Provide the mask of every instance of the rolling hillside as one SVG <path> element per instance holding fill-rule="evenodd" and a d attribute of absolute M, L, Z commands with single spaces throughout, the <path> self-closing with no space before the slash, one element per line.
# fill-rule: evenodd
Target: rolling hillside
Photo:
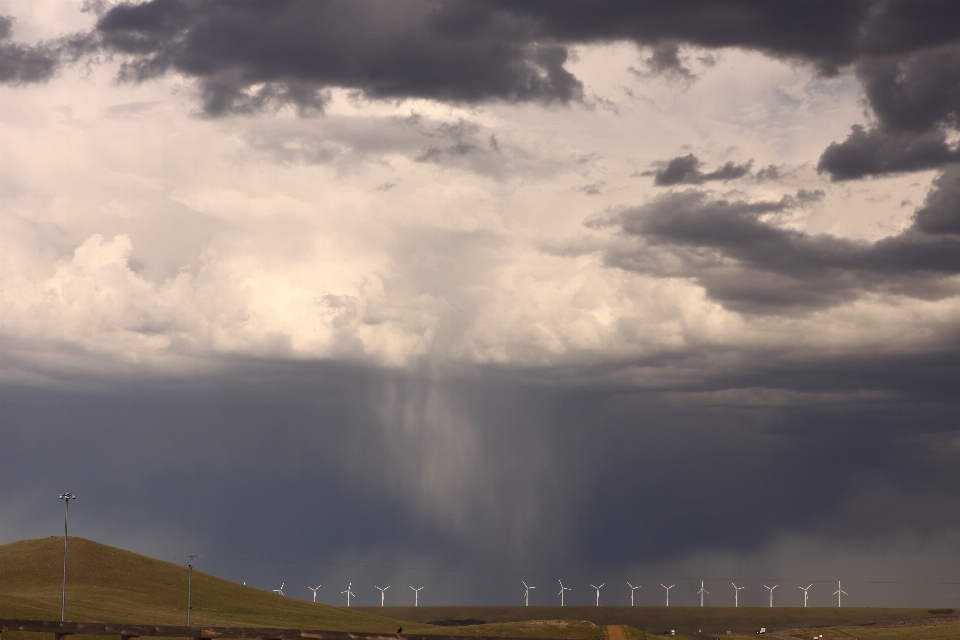
<path fill-rule="evenodd" d="M 80 538 L 71 538 L 68 558 L 67 619 L 77 621 L 132 622 L 181 625 L 185 623 L 187 575 L 185 567 Z M 284 597 L 193 571 L 193 623 L 199 625 L 274 626 L 393 633 L 397 628 L 397 621 L 377 615 Z M 21 541 L 0 546 L 0 617 L 59 620 L 60 614 L 63 539 L 59 537 Z M 408 624 L 410 632 L 443 632 L 441 628 L 420 624 Z"/>
<path fill-rule="evenodd" d="M 208 626 L 261 626 L 394 633 L 400 624 L 409 633 L 561 638 L 584 640 L 643 640 L 649 632 L 702 630 L 720 634 L 727 630 L 752 633 L 759 625 L 774 629 L 794 628 L 796 637 L 813 637 L 812 626 L 832 637 L 850 637 L 848 630 L 824 628 L 925 618 L 937 626 L 858 627 L 856 636 L 881 639 L 941 637 L 930 633 L 960 633 L 956 610 L 842 608 L 618 607 L 434 607 L 340 608 L 281 596 L 194 571 L 193 624 Z M 186 592 L 186 569 L 182 566 L 79 538 L 71 538 L 68 569 L 67 620 L 181 625 L 185 622 Z M 0 546 L 0 618 L 59 619 L 62 560 L 62 537 L 20 541 Z M 49 640 L 37 634 L 6 633 L 3 640 Z"/>

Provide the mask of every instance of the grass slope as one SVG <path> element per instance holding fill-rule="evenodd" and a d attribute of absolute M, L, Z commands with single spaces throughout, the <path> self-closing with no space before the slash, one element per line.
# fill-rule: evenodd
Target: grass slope
<path fill-rule="evenodd" d="M 185 567 L 80 538 L 69 538 L 66 618 L 73 621 L 118 622 L 185 625 L 187 572 Z M 212 626 L 266 626 L 394 633 L 398 625 L 396 621 L 377 615 L 284 597 L 224 580 L 195 570 L 193 574 L 193 624 Z M 0 546 L 0 617 L 58 620 L 60 616 L 63 538 L 47 538 L 21 541 Z M 443 633 L 442 629 L 428 625 L 407 623 L 409 632 Z"/>
<path fill-rule="evenodd" d="M 727 630 L 752 633 L 762 626 L 771 629 L 830 627 L 933 618 L 956 620 L 960 612 L 953 610 L 936 610 L 905 608 L 845 608 L 743 607 L 618 607 L 614 606 L 592 607 L 532 607 L 357 607 L 359 611 L 378 612 L 395 619 L 443 624 L 474 620 L 489 623 L 501 623 L 553 619 L 589 621 L 597 625 L 625 625 L 650 632 L 662 633 L 666 629 L 688 632 L 700 630 L 714 634 L 724 634 Z"/>

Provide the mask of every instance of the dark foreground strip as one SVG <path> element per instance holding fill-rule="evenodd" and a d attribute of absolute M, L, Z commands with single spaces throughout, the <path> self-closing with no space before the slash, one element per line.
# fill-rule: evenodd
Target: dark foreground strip
<path fill-rule="evenodd" d="M 142 637 L 189 638 L 196 640 L 230 639 L 235 638 L 265 640 L 459 640 L 521 640 L 490 636 L 464 636 L 405 634 L 381 634 L 318 630 L 248 627 L 195 627 L 164 625 L 146 625 L 115 623 L 68 622 L 32 620 L 0 619 L 0 633 L 16 631 L 54 633 L 56 640 L 73 640 L 73 634 L 110 635 L 120 636 L 124 640 L 132 640 Z M 525 637 L 523 640 L 546 640 Z"/>

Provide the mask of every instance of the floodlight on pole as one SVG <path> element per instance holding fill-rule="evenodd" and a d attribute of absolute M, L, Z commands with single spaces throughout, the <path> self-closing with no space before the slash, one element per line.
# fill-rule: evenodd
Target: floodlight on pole
<path fill-rule="evenodd" d="M 812 587 L 812 583 L 806 587 L 797 587 L 804 591 L 804 606 L 806 609 L 808 602 L 808 590 Z"/>
<path fill-rule="evenodd" d="M 418 599 L 419 591 L 423 589 L 424 587 L 422 586 L 418 588 L 415 588 L 411 586 L 408 587 L 415 591 L 415 607 L 419 606 L 418 605 Z"/>
<path fill-rule="evenodd" d="M 188 558 L 192 561 L 188 565 L 188 575 L 187 606 L 186 625 L 188 628 L 191 624 L 192 608 L 192 562 L 197 556 L 192 555 Z"/>
<path fill-rule="evenodd" d="M 534 589 L 537 587 L 533 586 L 529 586 L 524 582 L 526 581 L 522 581 L 523 586 L 524 584 L 525 590 L 525 606 L 529 606 L 529 591 L 530 589 Z"/>
<path fill-rule="evenodd" d="M 374 587 L 381 591 L 381 607 L 384 607 L 385 591 L 390 588 L 389 584 L 387 587 L 381 588 L 377 586 Z"/>
<path fill-rule="evenodd" d="M 704 594 L 710 595 L 709 594 L 709 592 L 705 590 L 704 586 L 704 582 L 702 579 L 701 584 L 701 589 L 697 592 L 700 597 L 701 603 L 700 601 L 700 606 L 703 607 L 704 605 Z"/>
<path fill-rule="evenodd" d="M 564 606 L 564 591 L 571 591 L 572 589 L 564 587 L 561 581 L 558 580 L 560 587 L 559 595 L 561 599 L 561 607 Z"/>
<path fill-rule="evenodd" d="M 65 594 L 66 580 L 67 558 L 68 521 L 69 501 L 72 499 L 77 499 L 75 495 L 69 492 L 59 494 L 59 499 L 65 500 L 64 540 L 63 563 L 62 599 L 61 604 L 61 621 L 65 621 Z"/>
<path fill-rule="evenodd" d="M 849 595 L 849 594 L 842 590 L 840 581 L 838 581 L 838 589 L 834 594 L 838 596 L 838 607 L 842 606 L 841 605 L 841 596 L 844 595 Z"/>
<path fill-rule="evenodd" d="M 352 589 L 352 582 L 348 584 L 348 589 L 344 591 L 340 592 L 343 594 L 346 594 L 347 598 L 347 607 L 351 606 L 350 605 L 350 598 L 355 596 L 356 595 L 352 593 L 351 587 Z"/>
<path fill-rule="evenodd" d="M 284 583 L 282 583 L 280 588 L 272 590 L 273 592 L 277 593 L 281 596 L 284 596 L 283 589 L 285 585 L 285 581 Z"/>
<path fill-rule="evenodd" d="M 731 583 L 735 589 L 735 607 L 738 607 L 738 600 L 739 590 L 741 590 L 745 588 L 746 587 L 738 587 L 734 584 L 736 583 Z"/>
<path fill-rule="evenodd" d="M 627 583 L 631 590 L 631 606 L 634 606 L 634 593 L 636 589 L 640 588 L 640 585 L 634 587 L 631 583 L 627 582 Z"/>
<path fill-rule="evenodd" d="M 778 586 L 780 585 L 775 585 L 772 587 L 765 585 L 763 586 L 768 589 L 770 593 L 769 602 L 769 607 L 773 607 L 773 590 Z"/>
<path fill-rule="evenodd" d="M 318 585 L 317 587 L 309 587 L 307 588 L 313 592 L 313 602 L 316 603 L 317 592 L 322 585 Z"/>
<path fill-rule="evenodd" d="M 601 588 L 606 585 L 604 583 L 599 586 L 597 586 L 590 584 L 590 586 L 594 588 L 596 591 L 596 606 L 599 606 L 599 602 L 600 588 Z"/>
<path fill-rule="evenodd" d="M 669 606 L 669 590 L 673 588 L 676 585 L 671 585 L 668 587 L 665 585 L 661 583 L 661 585 L 666 591 L 666 606 Z"/>

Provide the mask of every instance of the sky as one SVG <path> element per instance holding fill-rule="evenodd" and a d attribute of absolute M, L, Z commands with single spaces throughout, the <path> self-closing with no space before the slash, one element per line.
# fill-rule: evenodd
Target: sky
<path fill-rule="evenodd" d="M 286 596 L 340 603 L 350 582 L 358 604 L 377 605 L 385 583 L 387 604 L 413 604 L 409 586 L 422 586 L 420 604 L 523 604 L 522 580 L 536 587 L 530 604 L 559 605 L 557 580 L 570 587 L 567 604 L 593 604 L 593 584 L 605 583 L 600 604 L 627 604 L 638 581 L 637 604 L 664 604 L 662 584 L 676 584 L 670 604 L 695 604 L 704 579 L 710 606 L 733 606 L 733 581 L 741 604 L 764 605 L 773 580 L 776 605 L 800 606 L 808 583 L 811 605 L 830 606 L 841 580 L 845 605 L 957 607 L 960 603 L 960 11 L 955 1 L 784 1 L 356 0 L 247 2 L 0 0 L 0 543 L 63 533 L 61 491 L 72 491 L 71 533 L 173 561 L 271 591 L 286 582 Z"/>

